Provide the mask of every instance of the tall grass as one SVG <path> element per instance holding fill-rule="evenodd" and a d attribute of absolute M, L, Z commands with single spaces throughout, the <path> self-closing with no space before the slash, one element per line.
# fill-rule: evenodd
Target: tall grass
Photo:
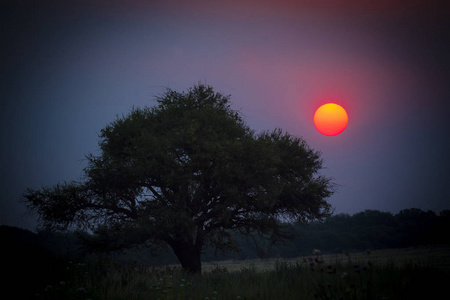
<path fill-rule="evenodd" d="M 226 267 L 218 265 L 199 276 L 185 274 L 180 268 L 171 266 L 160 268 L 151 268 L 117 264 L 112 261 L 90 262 L 81 264 L 69 263 L 66 269 L 68 279 L 48 286 L 36 295 L 36 299 L 158 299 L 162 300 L 191 299 L 201 300 L 238 299 L 397 299 L 433 299 L 445 291 L 447 283 L 450 277 L 448 272 L 430 265 L 419 264 L 413 261 L 402 263 L 392 260 L 381 263 L 373 262 L 369 254 L 363 257 L 354 258 L 350 255 L 338 260 L 325 259 L 317 250 L 311 257 L 294 260 L 276 260 L 272 269 L 258 269 L 255 264 L 244 265 L 238 270 L 229 271 Z"/>

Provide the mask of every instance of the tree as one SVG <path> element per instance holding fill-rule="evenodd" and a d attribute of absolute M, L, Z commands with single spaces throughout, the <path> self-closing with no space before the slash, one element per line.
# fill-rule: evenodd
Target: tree
<path fill-rule="evenodd" d="M 37 190 L 27 189 L 24 195 L 30 209 L 38 213 L 42 226 L 50 228 L 69 228 L 88 229 L 95 233 L 98 241 L 112 249 L 143 242 L 164 243 L 170 245 L 185 271 L 196 273 L 201 271 L 201 250 L 209 246 L 226 251 L 238 248 L 229 230 L 238 231 L 243 234 L 260 233 L 275 239 L 287 237 L 280 221 L 295 221 L 303 223 L 313 220 L 322 219 L 329 215 L 330 206 L 325 199 L 332 194 L 332 186 L 329 179 L 317 174 L 322 165 L 319 153 L 309 148 L 305 141 L 276 129 L 272 132 L 254 133 L 244 122 L 239 113 L 230 108 L 229 96 L 214 92 L 211 86 L 198 85 L 181 93 L 169 89 L 161 96 L 157 98 L 158 104 L 151 108 L 135 108 L 127 115 L 119 117 L 100 132 L 100 155 L 88 155 L 83 181 L 62 184 Z"/>

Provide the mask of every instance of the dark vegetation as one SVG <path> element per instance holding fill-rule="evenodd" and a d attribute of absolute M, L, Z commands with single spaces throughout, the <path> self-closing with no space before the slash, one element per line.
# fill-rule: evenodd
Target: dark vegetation
<path fill-rule="evenodd" d="M 423 245 L 450 243 L 450 211 L 446 210 L 441 212 L 437 215 L 431 211 L 423 211 L 419 209 L 405 209 L 394 215 L 390 213 L 373 210 L 368 210 L 353 215 L 341 214 L 331 216 L 324 222 L 319 222 L 297 227 L 298 237 L 291 242 L 273 247 L 267 251 L 268 257 L 294 257 L 310 254 L 313 249 L 320 249 L 324 252 L 331 253 L 338 253 L 344 251 L 358 251 L 369 249 L 399 248 Z"/>
<path fill-rule="evenodd" d="M 298 236 L 290 242 L 272 245 L 262 238 L 255 241 L 243 239 L 238 241 L 241 245 L 241 250 L 233 254 L 224 255 L 211 249 L 203 255 L 203 261 L 234 259 L 238 260 L 260 258 L 286 258 L 310 255 L 314 249 L 321 249 L 322 253 L 340 253 L 344 250 L 349 251 L 359 251 L 367 249 L 377 249 L 431 245 L 450 244 L 450 211 L 443 211 L 438 215 L 430 211 L 423 211 L 419 209 L 406 209 L 394 215 L 390 213 L 373 210 L 369 210 L 352 215 L 341 214 L 328 217 L 325 222 L 314 222 L 296 228 Z M 99 254 L 88 254 L 80 246 L 78 232 L 56 232 L 42 231 L 35 233 L 22 229 L 5 226 L 1 226 L 0 231 L 2 239 L 4 274 L 9 287 L 26 285 L 26 289 L 18 287 L 16 293 L 25 294 L 37 291 L 50 284 L 54 285 L 69 279 L 66 268 L 70 260 L 73 264 L 97 261 L 113 261 L 121 265 L 144 265 L 150 267 L 177 263 L 177 259 L 169 248 L 149 256 L 151 245 L 135 247 L 125 250 Z M 99 278 L 104 275 L 98 274 Z"/>
<path fill-rule="evenodd" d="M 201 254 L 209 247 L 224 252 L 237 250 L 236 233 L 247 237 L 256 233 L 272 241 L 289 239 L 282 220 L 304 224 L 312 221 L 323 220 L 330 215 L 331 206 L 326 200 L 333 192 L 333 183 L 317 172 L 323 167 L 320 153 L 310 148 L 304 140 L 277 129 L 257 134 L 246 125 L 240 113 L 231 108 L 230 97 L 213 91 L 212 87 L 199 84 L 181 93 L 169 89 L 157 99 L 156 107 L 134 108 L 129 114 L 121 116 L 100 131 L 99 155 L 86 155 L 87 166 L 84 170 L 82 180 L 38 189 L 27 189 L 24 194 L 29 209 L 38 215 L 41 226 L 53 230 L 79 230 L 96 233 L 84 239 L 85 244 L 96 250 L 115 250 L 135 244 L 145 244 L 170 246 L 184 270 L 193 273 L 201 273 Z"/>
<path fill-rule="evenodd" d="M 209 261 L 233 259 L 237 260 L 275 258 L 291 258 L 311 254 L 314 249 L 319 249 L 324 253 L 340 253 L 344 251 L 363 251 L 367 249 L 403 248 L 424 245 L 450 244 L 450 211 L 446 210 L 436 214 L 431 211 L 425 211 L 413 208 L 403 210 L 396 214 L 374 210 L 368 210 L 353 215 L 339 214 L 328 217 L 324 222 L 313 222 L 307 225 L 294 225 L 296 236 L 292 241 L 272 244 L 262 237 L 248 238 L 236 237 L 240 245 L 240 250 L 233 253 L 226 253 L 218 252 L 213 249 L 207 249 L 203 256 L 203 261 Z M 1 226 L 1 232 L 6 250 L 12 254 L 20 254 L 31 261 L 35 260 L 33 256 L 57 257 L 75 259 L 91 255 L 102 257 L 111 257 L 120 262 L 154 266 L 179 263 L 168 246 L 154 252 L 152 244 L 142 245 L 120 250 L 89 254 L 80 242 L 80 235 L 76 232 L 61 232 L 41 231 L 37 233 L 17 228 Z M 154 254 L 148 257 L 148 253 Z"/>

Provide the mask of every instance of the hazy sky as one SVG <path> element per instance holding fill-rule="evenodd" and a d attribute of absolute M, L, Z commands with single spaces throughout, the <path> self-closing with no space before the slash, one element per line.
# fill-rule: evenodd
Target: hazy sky
<path fill-rule="evenodd" d="M 208 84 L 224 94 L 231 94 L 233 107 L 242 113 L 249 126 L 258 132 L 279 127 L 296 136 L 303 137 L 311 147 L 322 152 L 325 168 L 322 173 L 333 178 L 339 189 L 329 200 L 337 213 L 355 213 L 369 208 L 396 213 L 401 209 L 415 207 L 438 212 L 450 208 L 450 54 L 450 10 L 436 1 L 260 1 L 241 0 L 229 1 L 10 1 L 0 4 L 1 40 L 0 112 L 1 116 L 0 224 L 31 228 L 35 226 L 33 218 L 24 214 L 26 210 L 21 195 L 26 187 L 36 188 L 79 179 L 86 162 L 83 157 L 89 153 L 98 153 L 98 132 L 117 115 L 129 112 L 133 106 L 155 106 L 155 96 L 164 92 L 166 87 L 181 91 L 199 82 Z M 313 127 L 314 110 L 326 102 L 340 103 L 349 113 L 349 125 L 342 134 L 332 137 L 323 136 Z"/>

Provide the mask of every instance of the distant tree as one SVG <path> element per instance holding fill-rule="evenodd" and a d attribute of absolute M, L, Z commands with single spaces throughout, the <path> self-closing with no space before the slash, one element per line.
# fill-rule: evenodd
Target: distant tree
<path fill-rule="evenodd" d="M 329 179 L 317 174 L 322 165 L 319 153 L 310 149 L 304 140 L 278 130 L 256 134 L 243 122 L 240 114 L 230 108 L 229 97 L 215 92 L 210 86 L 198 85 L 182 93 L 168 89 L 158 100 L 158 106 L 133 109 L 128 115 L 119 117 L 101 131 L 99 144 L 101 152 L 99 156 L 87 155 L 88 164 L 84 171 L 85 179 L 81 182 L 71 182 L 37 190 L 27 189 L 24 195 L 30 208 L 39 215 L 42 227 L 57 229 L 77 228 L 94 231 L 98 247 L 119 248 L 138 243 L 165 243 L 170 246 L 186 271 L 196 273 L 201 271 L 201 250 L 208 246 L 221 250 L 233 250 L 237 247 L 229 228 L 244 234 L 257 232 L 273 239 L 286 239 L 280 220 L 296 221 L 301 223 L 324 218 L 329 215 L 330 207 L 325 199 L 332 194 L 332 186 Z"/>

